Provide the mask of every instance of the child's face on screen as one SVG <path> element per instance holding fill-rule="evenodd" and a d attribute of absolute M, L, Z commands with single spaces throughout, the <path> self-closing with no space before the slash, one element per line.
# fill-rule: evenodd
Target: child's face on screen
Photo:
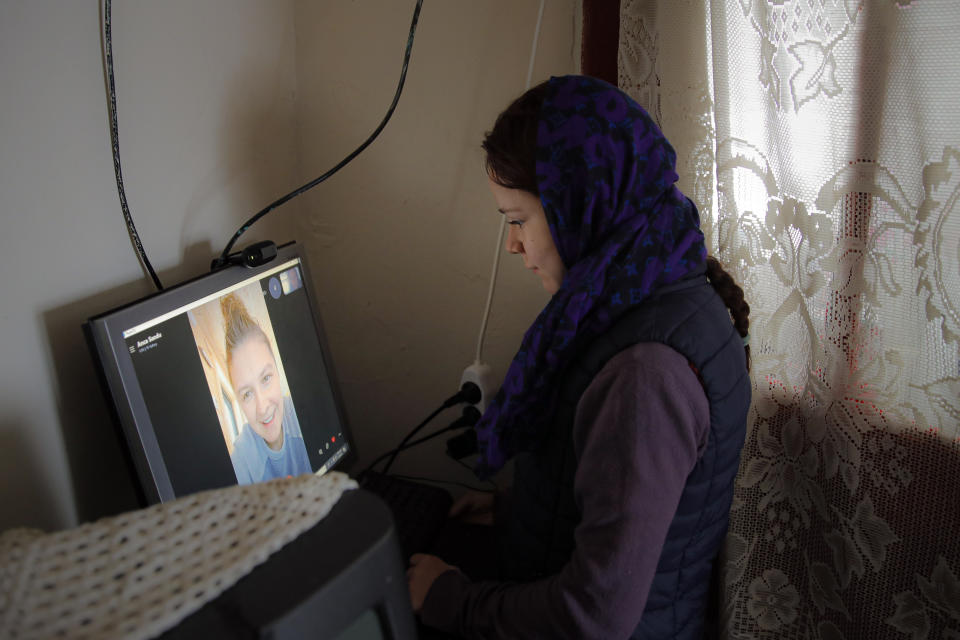
<path fill-rule="evenodd" d="M 275 360 L 267 343 L 258 337 L 253 337 L 246 340 L 234 349 L 230 369 L 230 375 L 234 385 L 236 394 L 247 420 L 251 427 L 266 443 L 272 450 L 279 450 L 283 444 L 282 422 L 283 418 L 283 403 L 282 392 Z"/>

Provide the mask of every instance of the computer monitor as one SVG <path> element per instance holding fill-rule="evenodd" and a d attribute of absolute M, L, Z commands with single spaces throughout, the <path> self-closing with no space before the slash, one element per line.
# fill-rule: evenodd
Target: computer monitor
<path fill-rule="evenodd" d="M 90 319 L 84 327 L 119 426 L 145 503 L 152 504 L 208 489 L 308 472 L 320 472 L 348 466 L 355 456 L 322 326 L 313 297 L 313 289 L 300 247 L 294 243 L 280 247 L 276 259 L 258 267 L 232 266 L 208 274 Z"/>

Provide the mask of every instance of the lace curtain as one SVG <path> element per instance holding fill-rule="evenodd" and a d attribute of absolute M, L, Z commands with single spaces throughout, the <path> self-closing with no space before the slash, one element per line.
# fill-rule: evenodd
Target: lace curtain
<path fill-rule="evenodd" d="M 722 629 L 727 638 L 960 638 L 960 174 L 960 5 L 945 0 L 621 0 L 618 82 L 653 114 L 677 149 L 681 188 L 699 204 L 709 248 L 743 284 L 750 305 L 754 398 L 722 566 Z"/>

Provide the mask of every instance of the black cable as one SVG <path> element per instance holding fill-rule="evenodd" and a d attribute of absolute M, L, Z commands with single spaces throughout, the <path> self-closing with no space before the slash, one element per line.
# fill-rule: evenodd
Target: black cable
<path fill-rule="evenodd" d="M 478 422 L 480 417 L 479 410 L 472 406 L 464 407 L 463 416 L 449 425 L 433 432 L 416 440 L 411 441 L 399 448 L 399 452 L 413 447 L 435 438 L 445 433 L 458 429 L 472 426 Z M 468 414 L 471 410 L 476 413 Z M 384 473 L 389 469 L 387 468 Z"/>
<path fill-rule="evenodd" d="M 400 452 L 450 431 L 458 429 L 472 426 L 478 422 L 481 416 L 479 409 L 469 404 L 463 411 L 462 416 L 449 425 L 415 441 L 409 441 L 416 431 L 411 432 L 398 447 L 393 450 L 392 455 L 386 464 L 383 471 L 384 475 L 388 474 L 390 468 Z"/>
<path fill-rule="evenodd" d="M 455 459 L 456 462 L 472 473 L 476 472 L 470 465 L 466 463 L 461 459 L 457 458 L 459 459 Z M 496 490 L 497 484 L 492 480 L 487 478 L 486 482 L 492 485 Z"/>
<path fill-rule="evenodd" d="M 404 449 L 413 437 L 441 412 L 462 402 L 466 402 L 472 405 L 480 401 L 482 397 L 482 392 L 476 384 L 471 382 L 465 382 L 459 391 L 445 400 L 438 408 L 419 424 L 415 427 L 403 438 L 398 446 L 382 454 L 369 464 L 360 475 L 361 476 L 372 470 L 375 465 L 389 456 L 390 459 L 382 473 L 386 474 L 399 452 Z M 462 416 L 457 420 L 464 420 Z"/>
<path fill-rule="evenodd" d="M 399 82 L 392 102 L 385 116 L 373 133 L 356 149 L 324 174 L 273 202 L 253 216 L 238 229 L 223 250 L 219 258 L 215 263 L 216 267 L 222 266 L 228 262 L 231 249 L 241 235 L 266 214 L 290 200 L 329 178 L 347 164 L 372 143 L 386 125 L 398 103 L 404 84 L 421 6 L 423 0 L 417 0 L 410 28 Z"/>
<path fill-rule="evenodd" d="M 372 463 L 368 469 L 381 460 L 388 456 L 392 456 L 390 460 L 385 467 L 383 473 L 385 476 L 397 455 L 401 452 L 423 443 L 451 431 L 467 427 L 472 426 L 478 422 L 481 416 L 480 411 L 471 405 L 464 408 L 462 416 L 449 425 L 420 438 L 412 441 L 407 440 L 418 430 L 416 429 L 399 445 L 395 448 L 381 455 Z"/>
<path fill-rule="evenodd" d="M 413 429 L 401 442 L 396 448 L 389 450 L 378 457 L 368 465 L 366 469 L 360 474 L 361 476 L 372 470 L 375 465 L 389 456 L 395 457 L 397 452 L 404 446 L 411 437 L 424 427 L 438 415 L 448 407 L 443 406 L 439 407 Z"/>
<path fill-rule="evenodd" d="M 471 382 L 464 383 L 460 391 L 444 401 L 441 409 L 452 407 L 461 402 L 468 402 L 472 404 L 481 400 L 481 393 L 479 387 L 475 384 Z M 386 475 L 398 455 L 406 446 L 414 435 L 421 429 L 426 426 L 426 422 L 419 425 L 410 432 L 392 452 L 387 452 L 391 455 L 384 468 L 383 474 Z M 466 411 L 464 414 L 458 421 L 463 420 L 466 415 Z M 377 460 L 382 459 L 386 454 Z"/>
<path fill-rule="evenodd" d="M 163 287 L 146 254 L 135 226 L 130 212 L 124 188 L 119 152 L 115 80 L 113 66 L 111 16 L 112 9 L 110 0 L 105 0 L 104 17 L 104 49 L 106 73 L 108 86 L 108 108 L 110 119 L 110 129 L 113 158 L 117 186 L 122 210 L 129 234 L 140 259 L 142 265 L 151 278 L 158 291 L 162 291 Z"/>
<path fill-rule="evenodd" d="M 468 471 L 472 474 L 475 474 L 475 469 L 461 459 L 456 459 L 456 462 L 462 466 Z M 493 487 L 493 491 L 499 490 L 498 484 L 492 479 L 488 478 L 488 479 L 482 481 L 487 483 Z"/>

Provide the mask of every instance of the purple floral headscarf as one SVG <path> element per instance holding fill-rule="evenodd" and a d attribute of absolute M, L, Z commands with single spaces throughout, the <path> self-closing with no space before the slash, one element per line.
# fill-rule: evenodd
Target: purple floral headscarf
<path fill-rule="evenodd" d="M 536 174 L 540 197 L 553 238 L 567 271 L 561 286 L 525 334 L 501 388 L 476 427 L 480 454 L 476 474 L 488 478 L 518 452 L 535 449 L 542 441 L 555 414 L 560 379 L 579 348 L 605 332 L 622 314 L 643 302 L 656 288 L 673 282 L 705 263 L 706 251 L 696 206 L 676 188 L 675 151 L 645 110 L 620 90 L 600 80 L 583 76 L 551 77 L 540 113 L 537 136 Z"/>

